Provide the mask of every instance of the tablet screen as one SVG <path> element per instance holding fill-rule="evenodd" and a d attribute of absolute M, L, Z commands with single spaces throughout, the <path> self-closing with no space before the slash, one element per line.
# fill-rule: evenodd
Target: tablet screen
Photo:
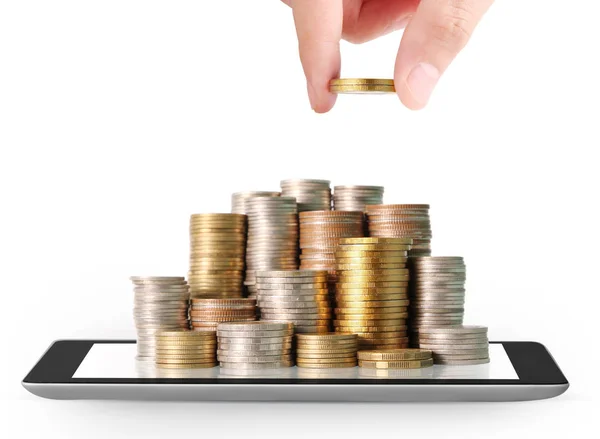
<path fill-rule="evenodd" d="M 233 378 L 237 377 L 242 378 L 301 378 L 314 379 L 385 378 L 448 379 L 519 379 L 517 374 L 502 344 L 489 344 L 490 363 L 481 365 L 467 366 L 458 366 L 436 365 L 430 368 L 402 370 L 375 370 L 356 367 L 344 369 L 322 369 L 318 370 L 294 367 L 262 371 L 229 371 L 225 373 L 218 368 L 178 370 L 168 369 L 157 369 L 153 363 L 135 360 L 137 346 L 133 343 L 98 343 L 93 345 L 72 378 Z"/>

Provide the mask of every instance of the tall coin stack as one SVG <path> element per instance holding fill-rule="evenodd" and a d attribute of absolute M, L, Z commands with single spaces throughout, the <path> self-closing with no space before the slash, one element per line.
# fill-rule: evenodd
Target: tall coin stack
<path fill-rule="evenodd" d="M 217 366 L 216 357 L 216 333 L 213 331 L 197 332 L 196 331 L 161 331 L 156 334 L 156 364 L 158 368 L 174 369 L 211 368 Z"/>
<path fill-rule="evenodd" d="M 248 214 L 247 200 L 258 197 L 278 197 L 282 194 L 280 192 L 262 191 L 246 191 L 244 192 L 238 192 L 232 194 L 232 205 L 231 209 L 232 213 L 243 214 Z"/>
<path fill-rule="evenodd" d="M 218 341 L 218 348 L 217 355 L 222 369 L 238 370 L 243 369 L 250 370 L 271 369 L 294 366 L 292 350 L 293 324 L 285 323 L 253 322 L 233 322 L 219 324 L 217 331 Z"/>
<path fill-rule="evenodd" d="M 431 253 L 431 242 L 432 234 L 429 213 L 429 205 L 423 204 L 389 204 L 387 205 L 367 205 L 366 210 L 369 236 L 376 237 L 392 237 L 413 238 L 413 244 L 408 256 L 429 256 Z"/>
<path fill-rule="evenodd" d="M 246 254 L 246 262 L 247 266 L 245 284 L 248 289 L 249 297 L 256 297 L 256 271 L 269 270 L 293 270 L 298 268 L 298 224 L 297 207 L 295 197 L 260 197 L 247 200 L 248 214 L 248 234 Z"/>
<path fill-rule="evenodd" d="M 190 311 L 190 317 L 192 328 L 197 331 L 216 331 L 218 324 L 223 322 L 240 321 L 252 321 L 256 320 L 256 300 L 248 298 L 231 298 L 229 299 L 192 299 L 192 305 Z"/>
<path fill-rule="evenodd" d="M 295 333 L 310 333 L 329 332 L 331 328 L 331 310 L 327 285 L 327 272 L 312 270 L 293 270 L 289 271 L 265 271 L 257 272 L 256 277 L 257 281 L 258 303 L 262 321 L 293 323 Z"/>
<path fill-rule="evenodd" d="M 407 255 L 411 242 L 411 238 L 348 238 L 341 240 L 336 255 L 336 264 L 338 275 L 338 281 L 336 288 L 335 331 L 341 333 L 354 333 L 358 335 L 359 349 L 380 349 L 408 347 L 407 329 L 408 305 L 408 282 Z"/>
<path fill-rule="evenodd" d="M 298 367 L 312 368 L 317 369 L 325 369 L 355 367 L 357 364 L 357 359 L 358 343 L 356 334 L 297 334 L 296 362 Z"/>
<path fill-rule="evenodd" d="M 326 180 L 294 179 L 281 181 L 282 196 L 297 198 L 298 212 L 312 211 L 331 210 L 331 196 L 330 181 Z"/>
<path fill-rule="evenodd" d="M 411 272 L 410 292 L 411 296 L 410 319 L 410 328 L 415 336 L 424 328 L 430 327 L 462 325 L 464 314 L 466 267 L 462 257 L 416 257 L 409 260 Z"/>
<path fill-rule="evenodd" d="M 487 327 L 481 326 L 474 326 L 463 325 L 451 327 L 436 327 L 422 328 L 419 332 L 419 344 L 421 348 L 432 350 L 435 364 L 452 365 L 473 365 L 489 363 L 489 343 L 487 335 Z"/>
<path fill-rule="evenodd" d="M 133 311 L 137 334 L 137 359 L 154 361 L 155 357 L 156 340 L 155 336 L 158 331 L 167 330 L 189 329 L 188 310 L 190 294 L 188 285 L 184 277 L 142 277 L 134 276 L 130 278 L 134 285 L 134 307 Z"/>
<path fill-rule="evenodd" d="M 335 284 L 337 280 L 335 269 L 335 251 L 341 238 L 354 237 L 363 237 L 365 225 L 363 212 L 339 211 L 313 211 L 299 213 L 300 233 L 300 269 L 312 269 L 327 270 L 330 294 L 333 295 L 335 291 Z"/>
<path fill-rule="evenodd" d="M 246 232 L 246 216 L 239 214 L 193 214 L 190 220 L 190 265 L 188 277 L 192 297 L 198 298 L 202 297 L 215 298 L 242 297 Z"/>
<path fill-rule="evenodd" d="M 366 211 L 366 205 L 378 205 L 383 203 L 384 186 L 335 186 L 333 196 L 333 208 L 337 211 Z"/>

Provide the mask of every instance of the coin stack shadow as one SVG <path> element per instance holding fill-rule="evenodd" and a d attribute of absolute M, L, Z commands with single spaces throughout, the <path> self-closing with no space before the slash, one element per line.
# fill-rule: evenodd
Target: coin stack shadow
<path fill-rule="evenodd" d="M 216 348 L 217 340 L 215 331 L 207 331 L 199 332 L 189 331 L 161 331 L 156 334 L 156 364 L 158 368 L 171 369 L 211 368 L 217 366 L 216 355 Z"/>
<path fill-rule="evenodd" d="M 444 327 L 436 327 L 422 328 L 419 332 L 418 341 L 421 348 L 432 350 L 435 364 L 448 365 L 476 365 L 489 363 L 489 343 L 487 335 L 487 327 L 482 326 L 478 326 L 460 325 L 462 326 Z"/>
<path fill-rule="evenodd" d="M 411 302 L 410 311 L 410 328 L 414 340 L 421 329 L 429 327 L 462 325 L 464 316 L 466 268 L 462 257 L 417 257 L 409 259 L 409 264 L 411 276 L 410 287 Z"/>
<path fill-rule="evenodd" d="M 184 277 L 144 277 L 134 276 L 130 278 L 134 285 L 134 307 L 133 312 L 137 335 L 137 360 L 154 361 L 156 342 L 155 336 L 158 331 L 165 330 L 174 330 L 189 329 L 188 312 L 190 294 L 188 285 Z"/>
<path fill-rule="evenodd" d="M 250 370 L 265 369 L 273 369 L 293 366 L 294 362 L 292 350 L 293 324 L 285 323 L 253 322 L 231 322 L 219 324 L 217 329 L 218 345 L 217 357 L 223 372 L 229 369 L 237 370 L 242 369 Z"/>
<path fill-rule="evenodd" d="M 335 186 L 333 194 L 333 209 L 337 211 L 358 211 L 365 212 L 367 205 L 378 205 L 383 204 L 384 187 L 380 186 L 349 186 Z"/>
<path fill-rule="evenodd" d="M 360 368 L 377 369 L 419 369 L 433 366 L 434 362 L 432 355 L 432 351 L 424 349 L 388 349 L 390 350 L 358 351 L 358 363 Z"/>
<path fill-rule="evenodd" d="M 299 213 L 300 233 L 300 269 L 309 269 L 328 270 L 328 286 L 331 298 L 335 293 L 335 284 L 337 280 L 335 260 L 335 251 L 341 238 L 356 237 L 363 237 L 365 229 L 364 213 L 348 211 L 313 211 Z"/>
<path fill-rule="evenodd" d="M 282 180 L 280 184 L 282 190 L 281 194 L 283 196 L 296 198 L 298 208 L 298 212 L 312 211 L 331 210 L 331 194 L 330 181 L 326 180 L 296 179 Z"/>
<path fill-rule="evenodd" d="M 245 191 L 243 192 L 237 192 L 232 194 L 231 205 L 231 212 L 239 214 L 248 214 L 248 210 L 247 201 L 250 199 L 260 197 L 277 197 L 281 196 L 281 192 L 263 191 Z"/>
<path fill-rule="evenodd" d="M 296 362 L 298 367 L 318 369 L 326 369 L 356 367 L 357 363 L 358 340 L 356 334 L 296 334 Z"/>
<path fill-rule="evenodd" d="M 258 197 L 247 200 L 248 214 L 248 234 L 246 254 L 246 277 L 244 283 L 248 290 L 249 297 L 256 297 L 256 271 L 269 270 L 293 270 L 298 268 L 298 220 L 296 200 L 291 197 Z"/>
<path fill-rule="evenodd" d="M 218 323 L 237 321 L 252 321 L 256 320 L 256 300 L 251 298 L 233 298 L 231 299 L 192 299 L 190 311 L 190 320 L 192 328 L 197 331 L 216 331 Z"/>
<path fill-rule="evenodd" d="M 327 284 L 327 272 L 315 270 L 290 270 L 286 271 L 262 271 L 256 273 L 258 304 L 262 321 L 293 323 L 295 333 L 312 333 L 329 332 L 331 328 L 331 306 Z"/>
<path fill-rule="evenodd" d="M 336 265 L 338 276 L 336 288 L 335 330 L 339 333 L 354 333 L 358 335 L 359 349 L 386 348 L 401 348 L 408 347 L 407 328 L 406 324 L 408 315 L 408 284 L 407 253 L 410 248 L 411 238 L 341 238 L 336 255 Z"/>
<path fill-rule="evenodd" d="M 381 205 L 368 205 L 366 208 L 368 231 L 369 236 L 376 237 L 408 237 L 413 239 L 413 243 L 409 255 L 410 257 L 421 256 L 429 256 L 431 253 L 431 241 L 432 235 L 428 204 L 383 204 Z"/>
<path fill-rule="evenodd" d="M 190 287 L 191 296 L 195 298 L 231 298 L 242 297 L 243 289 L 244 264 L 247 220 L 245 215 L 239 214 L 193 214 L 190 219 L 190 264 L 188 276 Z"/>

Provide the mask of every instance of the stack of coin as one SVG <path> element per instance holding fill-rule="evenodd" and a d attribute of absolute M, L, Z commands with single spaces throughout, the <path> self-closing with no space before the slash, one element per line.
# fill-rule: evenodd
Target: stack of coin
<path fill-rule="evenodd" d="M 473 365 L 489 363 L 489 344 L 487 334 L 487 327 L 481 326 L 474 326 L 463 325 L 451 327 L 439 327 L 421 328 L 419 332 L 419 344 L 421 348 L 432 350 L 435 364 L 452 365 Z"/>
<path fill-rule="evenodd" d="M 413 239 L 413 244 L 408 256 L 429 256 L 431 253 L 431 242 L 432 234 L 429 213 L 429 205 L 423 204 L 395 204 L 385 205 L 367 205 L 366 210 L 369 236 L 378 237 L 408 237 Z"/>
<path fill-rule="evenodd" d="M 413 369 L 431 367 L 434 363 L 431 350 L 421 349 L 384 349 L 382 350 L 367 350 L 358 352 L 358 361 L 359 367 L 374 369 Z"/>
<path fill-rule="evenodd" d="M 338 282 L 336 286 L 336 318 L 334 325 L 337 332 L 358 334 L 359 348 L 364 349 L 383 348 L 402 348 L 408 346 L 407 330 L 408 304 L 408 282 L 407 255 L 411 242 L 411 238 L 341 238 L 336 255 L 336 265 L 338 276 Z"/>
<path fill-rule="evenodd" d="M 294 179 L 281 181 L 282 196 L 297 198 L 298 212 L 312 211 L 331 210 L 331 196 L 330 181 L 326 180 Z"/>
<path fill-rule="evenodd" d="M 256 297 L 256 283 L 255 272 L 263 270 L 293 270 L 298 268 L 298 220 L 296 200 L 291 197 L 258 197 L 247 200 L 248 214 L 248 235 L 246 255 L 246 262 L 247 266 L 245 284 L 248 289 L 249 297 Z"/>
<path fill-rule="evenodd" d="M 216 333 L 212 331 L 197 332 L 189 331 L 161 331 L 156 334 L 156 363 L 158 368 L 174 369 L 211 368 L 216 366 Z"/>
<path fill-rule="evenodd" d="M 256 300 L 249 298 L 235 298 L 233 299 L 192 299 L 192 305 L 190 311 L 190 317 L 192 328 L 198 331 L 216 331 L 218 324 L 223 322 L 240 321 L 251 321 L 256 320 Z"/>
<path fill-rule="evenodd" d="M 137 359 L 153 361 L 155 357 L 155 336 L 158 331 L 167 330 L 189 329 L 188 315 L 189 297 L 190 299 L 189 287 L 184 277 L 139 277 L 135 276 L 130 278 L 134 285 L 134 307 L 133 311 L 137 334 Z"/>
<path fill-rule="evenodd" d="M 191 216 L 190 223 L 190 265 L 188 277 L 192 297 L 226 298 L 231 297 L 241 297 L 243 292 L 243 281 L 246 233 L 246 216 L 241 214 L 196 214 Z"/>
<path fill-rule="evenodd" d="M 289 270 L 287 271 L 262 271 L 256 273 L 258 298 L 258 304 L 262 321 L 294 323 L 295 333 L 308 333 L 329 332 L 331 328 L 331 310 L 327 285 L 327 272 L 314 270 Z"/>
<path fill-rule="evenodd" d="M 296 334 L 297 345 L 296 350 L 296 362 L 298 367 L 321 369 L 355 367 L 357 363 L 358 340 L 356 334 Z"/>
<path fill-rule="evenodd" d="M 366 205 L 379 205 L 383 203 L 384 186 L 335 186 L 333 196 L 333 208 L 337 211 L 366 211 Z"/>
<path fill-rule="evenodd" d="M 353 237 L 363 237 L 365 229 L 364 212 L 338 211 L 313 211 L 299 213 L 300 231 L 300 269 L 316 269 L 328 271 L 328 281 L 330 294 L 333 295 L 335 291 L 335 284 L 337 280 L 335 268 L 335 252 L 340 238 Z"/>
<path fill-rule="evenodd" d="M 342 94 L 376 94 L 395 93 L 394 79 L 368 78 L 338 78 L 330 80 L 329 89 L 331 93 Z"/>
<path fill-rule="evenodd" d="M 359 237 L 364 236 L 364 214 L 360 211 L 346 211 L 342 212 L 334 211 L 312 211 L 299 213 L 300 235 L 300 267 L 308 269 L 321 269 L 331 271 L 335 271 L 335 251 L 339 242 L 340 238 Z"/>
<path fill-rule="evenodd" d="M 218 343 L 217 357 L 223 369 L 269 369 L 293 366 L 292 342 L 293 332 L 293 325 L 286 323 L 254 322 L 232 322 L 219 324 L 217 329 Z"/>
<path fill-rule="evenodd" d="M 448 326 L 459 325 L 463 324 L 465 295 L 466 268 L 462 257 L 417 257 L 409 259 L 409 265 L 411 272 L 410 290 L 411 298 L 410 326 L 413 333 L 418 333 L 421 328 L 433 326 Z"/>
<path fill-rule="evenodd" d="M 244 192 L 239 192 L 232 194 L 232 198 L 231 202 L 232 206 L 232 213 L 243 214 L 247 214 L 248 212 L 247 201 L 252 198 L 261 197 L 278 197 L 282 194 L 280 192 L 264 191 L 246 191 Z"/>

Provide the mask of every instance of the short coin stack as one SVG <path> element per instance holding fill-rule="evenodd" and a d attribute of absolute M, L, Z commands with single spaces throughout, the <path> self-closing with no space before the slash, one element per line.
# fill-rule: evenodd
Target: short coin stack
<path fill-rule="evenodd" d="M 210 368 L 217 366 L 216 357 L 216 333 L 213 331 L 198 332 L 192 331 L 162 331 L 157 333 L 156 338 L 156 363 L 158 368 L 175 369 Z"/>
<path fill-rule="evenodd" d="M 333 208 L 337 211 L 366 211 L 366 205 L 378 205 L 383 203 L 384 187 L 380 186 L 335 186 L 333 196 Z"/>
<path fill-rule="evenodd" d="M 246 255 L 246 262 L 247 266 L 245 284 L 248 289 L 249 297 L 256 297 L 256 283 L 255 272 L 263 270 L 292 270 L 298 268 L 298 221 L 296 199 L 291 197 L 258 197 L 247 200 L 248 214 L 248 235 Z"/>
<path fill-rule="evenodd" d="M 286 271 L 262 271 L 256 273 L 258 304 L 262 321 L 293 323 L 295 333 L 310 333 L 329 332 L 331 328 L 331 309 L 327 284 L 327 272 L 314 270 L 290 270 Z"/>
<path fill-rule="evenodd" d="M 410 320 L 411 332 L 418 333 L 422 328 L 434 326 L 448 326 L 459 325 L 463 324 L 465 295 L 466 268 L 462 257 L 417 257 L 409 259 L 409 265 L 411 272 L 410 291 L 411 297 Z"/>
<path fill-rule="evenodd" d="M 330 80 L 330 92 L 338 94 L 372 94 L 395 93 L 394 79 L 366 78 L 338 78 Z"/>
<path fill-rule="evenodd" d="M 429 213 L 429 205 L 423 204 L 389 204 L 387 205 L 370 205 L 366 207 L 369 236 L 378 237 L 408 237 L 413 239 L 413 244 L 408 256 L 429 256 L 431 253 L 431 242 L 432 234 Z"/>
<path fill-rule="evenodd" d="M 358 340 L 356 334 L 296 334 L 297 345 L 296 350 L 296 362 L 298 367 L 321 369 L 355 367 L 357 363 Z"/>
<path fill-rule="evenodd" d="M 196 214 L 191 216 L 190 223 L 190 265 L 188 277 L 192 297 L 207 297 L 214 298 L 241 297 L 243 292 L 243 280 L 246 237 L 246 216 L 239 214 Z"/>
<path fill-rule="evenodd" d="M 326 180 L 295 179 L 281 181 L 282 196 L 291 197 L 295 197 L 298 205 L 298 212 L 312 211 L 331 210 L 331 196 L 330 181 Z"/>
<path fill-rule="evenodd" d="M 293 366 L 292 342 L 293 332 L 293 325 L 285 323 L 253 322 L 233 322 L 219 324 L 217 329 L 218 343 L 217 356 L 222 369 L 246 369 L 250 370 L 263 369 L 270 369 Z"/>
<path fill-rule="evenodd" d="M 412 369 L 429 367 L 433 366 L 434 362 L 432 355 L 432 351 L 424 349 L 389 349 L 383 350 L 358 351 L 358 359 L 359 367 L 374 369 Z"/>
<path fill-rule="evenodd" d="M 256 320 L 256 300 L 249 298 L 233 298 L 231 299 L 192 299 L 192 305 L 190 311 L 190 317 L 192 328 L 197 331 L 216 331 L 218 323 L 237 321 L 251 321 Z"/>
<path fill-rule="evenodd" d="M 481 326 L 474 326 L 463 325 L 452 327 L 424 328 L 419 331 L 419 344 L 421 348 L 432 350 L 435 364 L 450 365 L 473 365 L 489 363 L 489 344 L 487 334 L 487 327 Z"/>
<path fill-rule="evenodd" d="M 137 360 L 155 360 L 155 336 L 158 331 L 165 330 L 189 329 L 188 313 L 189 299 L 189 287 L 184 277 L 141 277 L 135 276 L 130 278 L 134 285 L 134 318 L 137 331 Z"/>
<path fill-rule="evenodd" d="M 232 194 L 231 207 L 232 213 L 243 214 L 247 214 L 248 210 L 247 201 L 252 198 L 261 197 L 278 197 L 281 195 L 280 192 L 263 191 L 246 191 L 244 192 L 239 192 Z"/>
<path fill-rule="evenodd" d="M 336 303 L 334 327 L 337 333 L 358 333 L 359 349 L 388 348 L 402 348 L 408 346 L 407 330 L 408 304 L 408 287 L 409 275 L 406 267 L 408 250 L 410 250 L 411 238 L 349 238 L 341 240 L 336 255 L 338 282 L 336 286 Z"/>

